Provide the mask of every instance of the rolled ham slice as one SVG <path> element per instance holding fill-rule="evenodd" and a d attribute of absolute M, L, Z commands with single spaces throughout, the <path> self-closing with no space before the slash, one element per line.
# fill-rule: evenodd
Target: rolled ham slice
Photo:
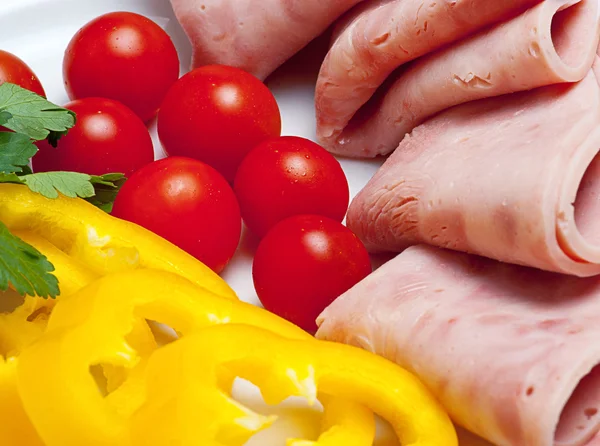
<path fill-rule="evenodd" d="M 562 84 L 470 103 L 453 108 L 417 127 L 403 142 L 351 204 L 347 217 L 348 225 L 373 251 L 401 251 L 408 246 L 423 243 L 477 254 L 502 261 L 580 276 L 600 275 L 600 90 L 596 71 L 600 67 L 598 63 L 580 83 Z"/>
<path fill-rule="evenodd" d="M 600 281 L 596 278 L 575 278 L 507 264 L 432 247 L 417 246 L 408 249 L 336 300 L 319 318 L 318 338 L 355 345 L 383 356 L 414 372 L 439 399 L 457 423 L 498 446 L 597 446 L 600 442 L 597 436 L 600 426 Z"/>
<path fill-rule="evenodd" d="M 249 71 L 261 79 L 265 78 L 277 68 L 321 33 L 342 14 L 362 0 L 171 0 L 176 16 L 189 37 L 193 47 L 193 55 L 192 68 L 210 64 L 221 64 L 234 66 Z"/>
<path fill-rule="evenodd" d="M 506 0 L 500 1 L 478 0 L 448 0 L 425 2 L 418 0 L 367 0 L 371 3 L 346 26 L 332 46 L 322 66 L 316 88 L 317 135 L 321 143 L 333 153 L 350 156 L 373 156 L 377 154 L 361 150 L 344 148 L 352 143 L 344 137 L 344 130 L 354 115 L 371 97 L 395 69 L 446 44 L 456 41 L 488 25 L 505 21 L 539 2 L 541 0 Z"/>
<path fill-rule="evenodd" d="M 398 73 L 394 82 L 348 124 L 341 134 L 345 142 L 342 148 L 344 154 L 371 156 L 390 153 L 406 135 L 427 118 L 450 107 L 470 101 L 526 90 L 557 83 L 580 81 L 589 71 L 596 55 L 600 33 L 600 21 L 598 17 L 598 0 L 546 0 L 518 16 L 418 60 L 407 69 Z"/>

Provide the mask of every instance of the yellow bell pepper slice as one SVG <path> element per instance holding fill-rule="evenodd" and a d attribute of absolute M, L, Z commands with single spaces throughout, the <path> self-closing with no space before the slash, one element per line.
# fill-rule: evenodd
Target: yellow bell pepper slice
<path fill-rule="evenodd" d="M 48 315 L 55 303 L 55 299 L 43 299 L 36 296 L 26 296 L 23 304 L 9 314 L 0 314 L 0 419 L 11 421 L 3 423 L 0 427 L 0 445 L 7 446 L 43 446 L 42 442 L 30 421 L 23 407 L 17 388 L 16 370 L 20 352 L 40 338 L 45 331 Z M 59 280 L 62 293 L 66 295 L 73 293 L 88 283 L 95 279 L 96 275 L 77 264 L 68 256 L 41 237 L 32 233 L 19 231 L 15 234 L 43 253 L 55 266 L 54 273 Z M 44 381 L 43 373 L 38 379 Z M 40 312 L 45 308 L 48 312 Z"/>
<path fill-rule="evenodd" d="M 363 446 L 372 445 L 375 437 L 375 422 L 372 411 L 365 406 L 342 398 L 334 398 L 320 392 L 319 399 L 326 409 L 323 415 L 321 431 L 323 432 L 316 441 L 310 441 L 302 439 L 289 439 L 286 446 Z"/>
<path fill-rule="evenodd" d="M 15 231 L 15 234 L 45 255 L 55 268 L 54 272 L 61 288 L 61 294 L 58 299 L 47 299 L 34 296 L 25 296 L 24 303 L 9 314 L 0 314 L 0 352 L 4 352 L 6 356 L 17 356 L 26 347 L 38 339 L 45 331 L 49 316 L 57 301 L 68 297 L 95 280 L 98 276 L 75 259 L 67 255 L 42 237 L 31 232 Z M 137 349 L 141 349 L 143 354 L 148 354 L 156 348 L 151 330 L 144 321 L 137 320 L 134 324 L 134 328 L 130 339 L 135 345 Z"/>
<path fill-rule="evenodd" d="M 0 416 L 3 422 L 0 426 L 0 444 L 3 446 L 44 446 L 36 431 L 33 427 L 21 403 L 21 399 L 16 384 L 17 360 L 15 357 L 6 359 L 0 356 Z M 38 379 L 44 380 L 42 373 Z"/>
<path fill-rule="evenodd" d="M 385 359 L 354 347 L 322 341 L 292 340 L 258 327 L 230 324 L 206 329 L 158 350 L 149 360 L 147 376 L 149 401 L 133 416 L 133 432 L 134 446 L 163 445 L 200 446 L 242 446 L 253 434 L 271 423 L 271 418 L 255 413 L 244 407 L 230 397 L 229 390 L 221 385 L 221 376 L 234 374 L 250 381 L 259 386 L 267 403 L 279 403 L 289 396 L 301 396 L 314 403 L 319 391 L 367 406 L 391 423 L 402 445 L 407 446 L 458 446 L 456 431 L 448 415 L 430 392 L 414 375 Z"/>
<path fill-rule="evenodd" d="M 102 275 L 137 268 L 151 268 L 176 273 L 207 289 L 216 294 L 237 300 L 235 293 L 215 272 L 193 257 L 169 242 L 149 231 L 137 225 L 111 216 L 82 199 L 61 196 L 56 199 L 49 199 L 30 191 L 26 186 L 13 184 L 0 184 L 0 220 L 12 231 L 28 231 L 43 237 L 62 251 L 78 260 L 98 275 Z"/>
<path fill-rule="evenodd" d="M 73 295 L 57 304 L 50 318 L 47 334 L 21 354 L 17 368 L 19 390 L 27 413 L 47 446 L 109 446 L 132 445 L 130 418 L 147 400 L 148 395 L 145 390 L 145 361 L 126 340 L 126 335 L 132 331 L 134 318 L 155 320 L 169 325 L 185 336 L 210 326 L 218 324 L 240 323 L 267 328 L 289 338 L 302 339 L 310 343 L 319 343 L 296 326 L 258 307 L 215 295 L 179 276 L 163 271 L 138 269 L 101 278 Z M 346 436 L 339 425 L 351 426 L 357 438 L 366 439 L 360 446 L 370 446 L 374 437 L 373 414 L 350 402 L 336 406 L 330 415 L 330 429 L 322 445 L 339 445 Z M 110 364 L 130 370 L 127 381 L 105 398 L 98 392 L 96 383 L 89 372 L 90 365 Z M 231 386 L 232 376 L 222 375 L 221 386 Z M 78 429 L 67 429 L 56 420 L 69 420 L 69 425 Z M 44 372 L 45 382 L 39 380 L 40 369 Z"/>
<path fill-rule="evenodd" d="M 31 245 L 46 257 L 53 265 L 55 269 L 53 273 L 57 278 L 59 282 L 60 292 L 60 296 L 67 296 L 72 294 L 91 282 L 97 278 L 98 274 L 94 273 L 82 263 L 60 250 L 46 239 L 38 234 L 28 231 L 13 231 L 13 234 L 17 236 L 27 243 Z M 34 296 L 26 296 L 24 304 L 15 311 L 28 313 L 27 316 L 43 308 L 52 309 L 57 299 L 47 299 Z"/>
<path fill-rule="evenodd" d="M 25 296 L 23 304 L 10 313 L 0 315 L 0 416 L 5 415 L 4 419 L 12 422 L 0 424 L 0 446 L 39 446 L 43 445 L 25 412 L 17 388 L 16 370 L 21 352 L 40 338 L 46 330 L 49 316 L 57 300 L 45 299 L 35 296 Z M 15 234 L 44 254 L 55 267 L 54 273 L 59 281 L 61 289 L 61 295 L 58 300 L 63 300 L 94 280 L 97 276 L 80 263 L 57 248 L 41 236 L 30 232 L 16 231 Z M 127 339 L 142 353 L 148 355 L 158 347 L 146 322 L 138 319 L 134 323 L 134 329 Z M 115 387 L 126 378 L 121 371 L 107 367 L 102 371 L 111 388 Z M 39 379 L 49 385 L 41 372 Z"/>

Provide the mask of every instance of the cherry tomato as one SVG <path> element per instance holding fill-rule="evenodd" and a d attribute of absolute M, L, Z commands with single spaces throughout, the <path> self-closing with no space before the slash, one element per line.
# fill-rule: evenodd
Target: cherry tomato
<path fill-rule="evenodd" d="M 268 88 L 259 80 L 245 71 L 231 67 L 213 65 L 199 68 L 182 77 L 169 91 L 160 109 L 158 119 L 158 130 L 160 139 L 167 153 L 174 155 L 191 157 L 205 162 L 220 171 L 228 181 L 233 181 L 238 167 L 242 160 L 253 147 L 267 138 L 279 136 L 281 132 L 281 119 L 277 102 Z"/>
<path fill-rule="evenodd" d="M 349 202 L 349 189 L 346 177 L 338 161 L 322 147 L 307 139 L 296 137 L 282 137 L 268 140 L 260 144 L 249 153 L 240 166 L 237 173 L 234 188 L 240 204 L 243 219 L 250 230 L 260 237 L 264 236 L 270 228 L 280 221 L 290 216 L 302 214 L 315 214 L 325 216 L 341 222 L 346 214 Z"/>
<path fill-rule="evenodd" d="M 113 209 L 114 216 L 136 223 L 156 233 L 189 253 L 218 273 L 222 271 L 231 259 L 239 243 L 241 232 L 241 219 L 239 207 L 231 187 L 217 171 L 202 162 L 182 157 L 170 157 L 150 164 L 137 171 L 124 185 L 118 194 Z"/>
<path fill-rule="evenodd" d="M 129 12 L 113 12 L 94 19 L 79 30 L 68 45 L 63 62 L 63 75 L 67 91 L 71 99 L 78 99 L 88 97 L 103 97 L 117 100 L 128 106 L 144 121 L 151 119 L 156 113 L 167 91 L 179 76 L 179 61 L 176 49 L 168 34 L 154 22 L 143 16 Z"/>
<path fill-rule="evenodd" d="M 9 82 L 31 91 L 41 96 L 46 97 L 45 91 L 37 77 L 28 65 L 23 60 L 8 52 L 0 50 L 0 83 Z"/>
<path fill-rule="evenodd" d="M 311 333 L 316 331 L 316 317 L 339 296 L 370 274 L 372 269 L 368 252 L 357 236 L 339 222 L 325 217 L 312 215 L 301 215 L 289 218 L 279 223 L 267 234 L 258 247 L 253 264 L 253 278 L 258 297 L 266 309 L 292 322 Z"/>
<path fill-rule="evenodd" d="M 154 160 L 153 144 L 147 128 L 137 115 L 120 103 L 109 99 L 87 98 L 69 103 L 64 107 L 76 113 L 77 117 L 76 125 L 63 137 L 59 140 L 57 149 L 53 147 L 46 141 L 37 142 L 39 152 L 32 158 L 32 167 L 36 172 L 55 171 L 72 171 L 98 175 L 114 172 L 122 173 L 128 176 L 138 169 Z"/>

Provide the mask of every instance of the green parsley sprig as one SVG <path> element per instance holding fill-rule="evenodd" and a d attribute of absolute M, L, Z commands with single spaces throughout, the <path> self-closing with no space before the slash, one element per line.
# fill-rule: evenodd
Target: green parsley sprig
<path fill-rule="evenodd" d="M 51 199 L 58 198 L 59 194 L 73 198 L 78 197 L 83 198 L 109 213 L 116 195 L 126 178 L 120 173 L 95 176 L 74 172 L 55 172 L 33 173 L 29 165 L 31 159 L 38 151 L 35 142 L 47 139 L 52 146 L 57 147 L 59 140 L 76 124 L 76 115 L 71 111 L 58 106 L 38 95 L 11 83 L 0 84 L 0 124 L 4 129 L 0 128 L 0 183 L 13 183 L 25 185 L 32 191 Z M 0 220 L 0 291 L 6 291 L 10 285 L 19 293 L 54 298 L 60 294 L 57 278 L 52 274 L 54 267 L 42 253 L 10 232 Z"/>
<path fill-rule="evenodd" d="M 0 290 L 6 291 L 11 284 L 19 293 L 54 298 L 59 295 L 59 286 L 57 278 L 52 274 L 54 267 L 43 254 L 33 247 L 11 233 L 4 224 L 0 221 Z"/>

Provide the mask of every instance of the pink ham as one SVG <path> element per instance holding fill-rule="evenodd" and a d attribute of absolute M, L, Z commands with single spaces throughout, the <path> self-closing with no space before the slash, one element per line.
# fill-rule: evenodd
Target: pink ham
<path fill-rule="evenodd" d="M 348 215 L 348 226 L 374 251 L 400 251 L 410 245 L 425 243 L 472 253 L 508 262 L 581 276 L 600 274 L 600 99 L 600 89 L 595 71 L 591 71 L 580 83 L 555 85 L 534 90 L 470 103 L 448 110 L 415 129 L 403 142 L 351 204 Z"/>
<path fill-rule="evenodd" d="M 485 440 L 460 427 L 457 427 L 457 437 L 458 435 L 459 446 L 493 446 L 492 444 Z"/>
<path fill-rule="evenodd" d="M 374 156 L 376 153 L 344 149 L 350 142 L 345 139 L 343 131 L 357 111 L 363 106 L 396 68 L 447 44 L 460 39 L 490 24 L 504 21 L 541 1 L 539 0 L 506 0 L 500 1 L 478 0 L 447 0 L 424 2 L 420 0 L 367 0 L 372 3 L 348 25 L 335 41 L 322 66 L 316 89 L 317 132 L 320 142 L 332 152 L 343 155 L 358 156 Z"/>
<path fill-rule="evenodd" d="M 335 301 L 319 318 L 318 338 L 355 345 L 377 353 L 411 370 L 433 391 L 457 423 L 498 446 L 598 446 L 600 439 L 595 437 L 600 427 L 600 280 L 596 278 L 583 279 L 543 272 L 431 247 L 418 246 L 410 248 Z"/>
<path fill-rule="evenodd" d="M 515 18 L 418 60 L 407 69 L 398 73 L 394 82 L 348 124 L 340 135 L 346 143 L 340 149 L 342 154 L 373 156 L 391 152 L 408 132 L 432 115 L 450 107 L 470 101 L 558 83 L 580 81 L 588 72 L 594 60 L 600 35 L 600 21 L 598 17 L 598 0 L 546 0 Z"/>
<path fill-rule="evenodd" d="M 235 66 L 246 70 L 263 79 L 320 34 L 342 14 L 362 0 L 171 0 L 176 15 L 191 41 L 194 50 L 193 57 L 193 68 L 209 64 L 222 64 Z"/>

